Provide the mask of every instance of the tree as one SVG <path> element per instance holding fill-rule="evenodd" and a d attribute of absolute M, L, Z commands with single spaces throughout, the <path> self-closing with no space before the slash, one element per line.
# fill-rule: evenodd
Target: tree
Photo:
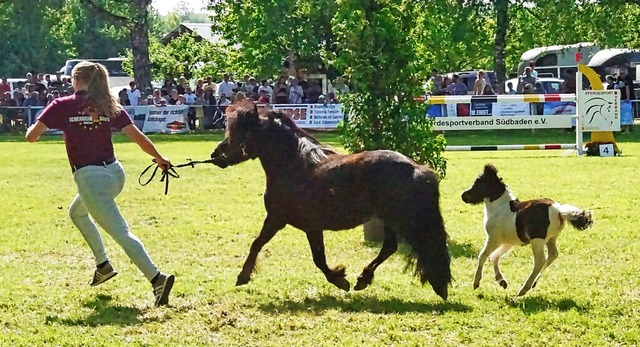
<path fill-rule="evenodd" d="M 495 0 L 494 4 L 496 15 L 496 28 L 494 44 L 494 70 L 497 76 L 498 81 L 497 81 L 500 86 L 505 82 L 507 75 L 506 60 L 507 33 L 509 25 L 509 15 L 508 11 L 509 5 L 509 0 Z"/>
<path fill-rule="evenodd" d="M 226 58 L 234 53 L 228 51 L 226 45 L 212 43 L 206 40 L 198 40 L 197 35 L 183 34 L 164 45 L 155 39 L 151 40 L 149 48 L 151 65 L 151 71 L 152 75 L 155 80 L 162 79 L 168 76 L 175 78 L 180 76 L 184 76 L 188 79 L 196 77 L 203 77 L 219 75 L 223 72 L 229 70 L 230 66 Z M 129 50 L 124 66 L 127 71 L 132 71 L 133 56 Z"/>
<path fill-rule="evenodd" d="M 247 66 L 247 62 L 251 62 L 251 66 L 246 68 L 251 69 L 254 74 L 261 76 L 273 75 L 280 71 L 283 61 L 292 50 L 298 54 L 303 67 L 316 70 L 328 60 L 326 53 L 334 49 L 331 22 L 337 8 L 335 0 L 286 0 L 265 2 L 261 0 L 211 0 L 209 8 L 213 14 L 213 31 L 222 34 L 229 47 L 243 46 L 232 65 Z"/>
<path fill-rule="evenodd" d="M 376 149 L 390 149 L 398 151 L 420 163 L 427 163 L 443 177 L 446 173 L 446 161 L 442 155 L 445 143 L 443 135 L 434 136 L 432 120 L 426 118 L 424 105 L 415 99 L 421 92 L 422 71 L 416 63 L 417 45 L 415 41 L 417 8 L 416 3 L 412 0 L 341 0 L 339 11 L 334 19 L 333 26 L 337 44 L 337 63 L 349 78 L 356 92 L 343 99 L 344 112 L 347 118 L 341 127 L 346 148 L 352 152 Z"/>
<path fill-rule="evenodd" d="M 152 0 L 133 0 L 129 1 L 121 0 L 111 0 L 100 3 L 96 0 L 81 0 L 83 4 L 93 11 L 103 16 L 116 25 L 122 26 L 130 30 L 130 39 L 133 58 L 133 66 L 134 78 L 136 82 L 142 89 L 151 88 L 151 71 L 149 55 L 149 7 Z"/>

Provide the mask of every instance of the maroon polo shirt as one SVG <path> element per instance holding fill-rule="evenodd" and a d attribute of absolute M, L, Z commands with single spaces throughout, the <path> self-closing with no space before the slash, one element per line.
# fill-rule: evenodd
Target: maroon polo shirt
<path fill-rule="evenodd" d="M 86 98 L 86 92 L 80 91 L 73 95 L 56 99 L 39 115 L 38 120 L 45 124 L 49 129 L 58 129 L 62 131 L 68 157 L 71 167 L 80 167 L 88 165 L 99 165 L 105 161 L 109 162 L 115 159 L 112 141 L 112 128 L 121 129 L 134 123 L 124 109 L 115 117 L 89 115 L 87 111 Z"/>

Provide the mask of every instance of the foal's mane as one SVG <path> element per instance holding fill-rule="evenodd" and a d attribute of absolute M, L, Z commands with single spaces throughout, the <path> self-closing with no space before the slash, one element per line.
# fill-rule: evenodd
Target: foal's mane
<path fill-rule="evenodd" d="M 323 145 L 314 137 L 305 130 L 297 126 L 293 120 L 288 115 L 281 111 L 269 111 L 266 116 L 271 120 L 279 119 L 280 123 L 279 126 L 284 129 L 294 134 L 298 139 L 298 147 L 297 152 L 299 157 L 310 166 L 314 166 L 329 158 L 329 156 L 338 154 L 335 150 Z"/>

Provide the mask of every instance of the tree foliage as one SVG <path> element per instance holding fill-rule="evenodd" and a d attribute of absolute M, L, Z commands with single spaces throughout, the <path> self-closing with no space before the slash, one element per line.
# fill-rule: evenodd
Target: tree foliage
<path fill-rule="evenodd" d="M 433 121 L 426 118 L 424 108 L 414 97 L 420 94 L 421 72 L 417 63 L 416 24 L 417 6 L 414 0 L 340 0 L 338 12 L 333 22 L 333 26 L 337 44 L 336 57 L 336 65 L 345 72 L 355 90 L 353 94 L 343 99 L 343 106 L 347 119 L 341 126 L 346 149 L 354 152 L 376 149 L 389 149 L 398 151 L 421 163 L 427 163 L 443 176 L 446 172 L 446 161 L 442 156 L 445 143 L 443 135 L 433 136 Z"/>

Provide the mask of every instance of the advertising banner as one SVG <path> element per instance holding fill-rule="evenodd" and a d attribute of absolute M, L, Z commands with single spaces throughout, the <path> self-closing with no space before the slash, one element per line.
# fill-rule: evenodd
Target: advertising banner
<path fill-rule="evenodd" d="M 330 129 L 334 129 L 344 118 L 340 104 L 316 104 L 294 105 L 277 105 L 272 105 L 273 110 L 278 110 L 286 113 L 293 119 L 300 128 Z"/>
<path fill-rule="evenodd" d="M 579 109 L 581 120 L 582 130 L 587 131 L 620 131 L 621 120 L 620 97 L 620 90 L 584 90 L 578 91 Z"/>
<path fill-rule="evenodd" d="M 571 121 L 573 117 L 569 115 L 562 115 L 558 116 L 502 116 L 488 117 L 484 116 L 476 117 L 451 118 L 447 117 L 434 118 L 434 129 L 439 131 L 446 130 L 470 130 L 493 129 L 530 129 L 553 128 L 566 128 L 571 127 Z"/>
<path fill-rule="evenodd" d="M 161 107 L 148 106 L 124 107 L 127 111 L 137 127 L 144 133 L 182 133 L 189 132 L 187 117 L 189 109 L 188 105 L 179 105 L 177 106 L 159 106 Z"/>

